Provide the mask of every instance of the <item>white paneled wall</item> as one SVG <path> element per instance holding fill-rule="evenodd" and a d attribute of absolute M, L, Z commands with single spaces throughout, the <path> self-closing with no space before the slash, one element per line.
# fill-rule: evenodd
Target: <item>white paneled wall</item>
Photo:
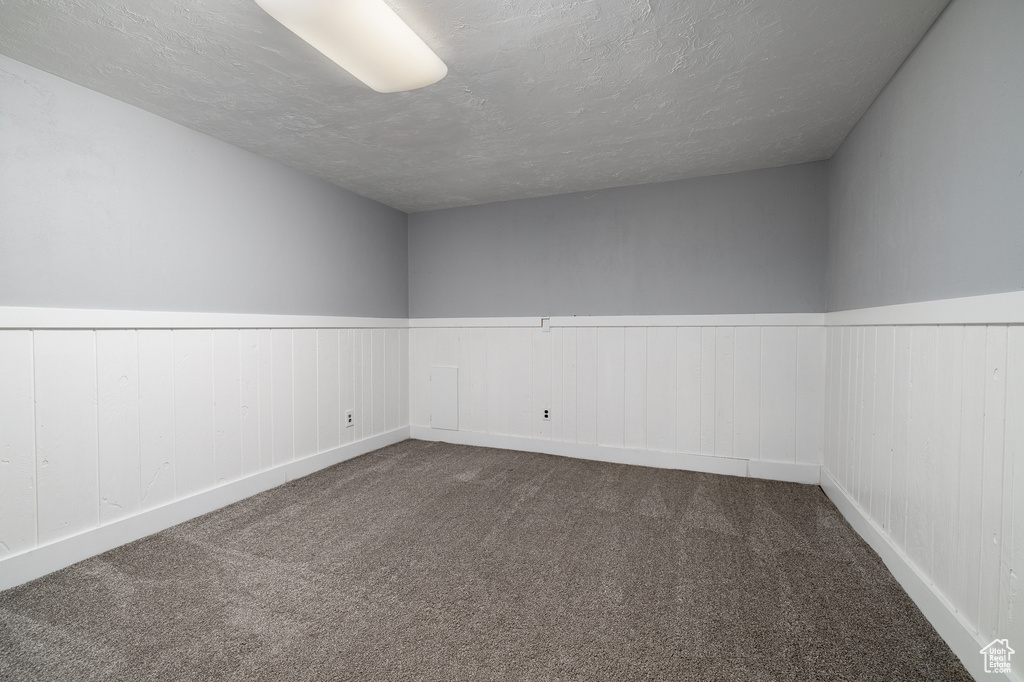
<path fill-rule="evenodd" d="M 87 531 L 348 443 L 377 436 L 407 425 L 408 328 L 160 329 L 0 329 L 0 560 Z M 344 411 L 354 410 L 355 427 L 345 428 Z"/>
<path fill-rule="evenodd" d="M 1021 581 L 1024 570 L 1024 325 L 946 325 L 834 326 L 827 330 L 827 443 L 824 470 L 923 576 L 982 644 L 998 637 L 1024 644 L 1024 598 Z M 1016 660 L 1015 673 L 1024 677 L 1024 666 Z"/>
<path fill-rule="evenodd" d="M 409 435 L 442 438 L 577 456 L 797 480 L 818 480 L 859 531 L 869 540 L 965 663 L 974 664 L 975 643 L 1001 638 L 1024 643 L 1024 326 L 1019 325 L 1022 293 L 811 316 L 690 316 L 678 318 L 553 318 L 546 332 L 532 319 L 374 321 L 361 318 L 300 318 L 265 329 L 238 317 L 238 326 L 214 328 L 202 314 L 185 315 L 181 325 L 162 325 L 159 313 L 137 313 L 139 328 L 120 328 L 121 313 L 5 309 L 9 327 L 0 329 L 0 561 L 0 584 L 11 585 L 127 540 L 115 534 L 36 564 L 8 570 L 26 556 L 155 514 L 155 522 L 132 529 L 130 540 L 189 517 L 160 512 L 214 493 L 199 514 L 325 465 L 326 452 L 357 454 Z M 456 367 L 458 432 L 430 430 L 430 368 Z M 105 321 L 104 328 L 89 329 L 88 315 Z M 352 409 L 355 424 L 345 427 L 345 411 Z"/>
<path fill-rule="evenodd" d="M 524 326 L 427 326 L 423 320 L 410 331 L 410 424 L 425 427 L 430 425 L 429 368 L 437 366 L 459 367 L 459 431 L 634 450 L 705 455 L 718 458 L 814 465 L 821 464 L 824 445 L 825 330 L 820 326 L 554 326 L 550 331 Z M 550 422 L 542 418 L 543 409 L 550 409 Z"/>

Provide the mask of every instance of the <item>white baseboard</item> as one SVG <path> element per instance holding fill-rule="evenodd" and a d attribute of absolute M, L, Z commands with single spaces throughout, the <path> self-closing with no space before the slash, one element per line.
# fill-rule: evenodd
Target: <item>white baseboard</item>
<path fill-rule="evenodd" d="M 747 473 L 749 477 L 767 480 L 783 481 L 816 485 L 820 485 L 820 465 L 811 464 L 750 460 L 747 463 Z"/>
<path fill-rule="evenodd" d="M 338 463 L 409 438 L 409 427 L 405 427 L 287 463 L 152 509 L 110 523 L 0 560 L 0 590 L 11 588 L 119 546 L 144 537 Z"/>
<path fill-rule="evenodd" d="M 863 511 L 823 466 L 821 473 L 821 487 L 854 529 L 880 556 L 887 567 L 939 634 L 946 642 L 975 679 L 1021 681 L 1015 674 L 1000 675 L 984 672 L 984 662 L 979 650 L 988 643 L 980 640 L 973 630 L 956 612 L 955 608 L 938 592 L 927 578 L 892 541 L 886 533 L 872 520 Z"/>
<path fill-rule="evenodd" d="M 463 431 L 453 431 L 421 426 L 410 426 L 410 436 L 416 439 L 486 447 L 509 449 L 598 461 L 671 469 L 684 470 L 794 482 L 818 484 L 820 466 L 780 462 L 754 462 L 741 459 L 692 454 L 663 452 L 620 448 Z"/>

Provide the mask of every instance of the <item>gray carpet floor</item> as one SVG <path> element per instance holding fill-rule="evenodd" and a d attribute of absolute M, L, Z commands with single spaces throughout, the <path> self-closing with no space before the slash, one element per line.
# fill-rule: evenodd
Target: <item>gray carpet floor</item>
<path fill-rule="evenodd" d="M 344 463 L 85 561 L 0 595 L 0 680 L 802 680 L 958 680 L 971 678 L 869 547 L 855 534 L 818 487 L 594 462 L 534 454 L 409 440 Z"/>

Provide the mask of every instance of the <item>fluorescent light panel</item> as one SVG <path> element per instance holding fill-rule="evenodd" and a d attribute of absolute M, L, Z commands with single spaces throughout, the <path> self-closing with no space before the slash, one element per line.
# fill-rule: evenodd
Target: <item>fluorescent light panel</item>
<path fill-rule="evenodd" d="M 419 37 L 397 15 L 383 0 L 256 0 L 257 4 L 279 22 L 375 91 L 383 93 L 391 93 L 417 89 L 437 82 L 447 74 L 447 67 Z"/>

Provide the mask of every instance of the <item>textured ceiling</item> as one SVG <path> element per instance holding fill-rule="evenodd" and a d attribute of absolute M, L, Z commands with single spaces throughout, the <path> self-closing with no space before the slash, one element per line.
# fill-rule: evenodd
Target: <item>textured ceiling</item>
<path fill-rule="evenodd" d="M 371 91 L 274 21 L 250 0 L 0 0 L 0 53 L 409 212 L 754 169 L 829 158 L 949 0 L 388 0 L 450 67 L 446 79 L 418 91 L 386 95 Z"/>

